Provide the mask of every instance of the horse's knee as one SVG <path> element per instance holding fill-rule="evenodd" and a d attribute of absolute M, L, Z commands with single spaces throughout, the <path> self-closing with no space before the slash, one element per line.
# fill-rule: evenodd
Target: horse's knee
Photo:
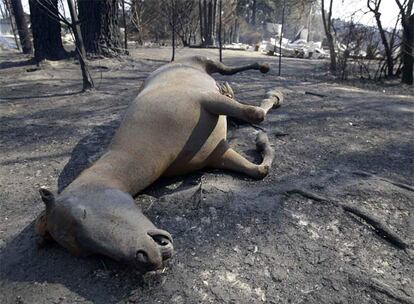
<path fill-rule="evenodd" d="M 262 179 L 266 177 L 269 173 L 270 171 L 270 167 L 269 165 L 261 164 L 262 165 L 257 165 L 251 170 L 250 171 L 249 175 L 253 178 L 258 179 Z"/>
<path fill-rule="evenodd" d="M 244 111 L 245 116 L 247 121 L 253 123 L 260 123 L 265 119 L 266 113 L 262 108 L 254 106 L 247 106 Z"/>

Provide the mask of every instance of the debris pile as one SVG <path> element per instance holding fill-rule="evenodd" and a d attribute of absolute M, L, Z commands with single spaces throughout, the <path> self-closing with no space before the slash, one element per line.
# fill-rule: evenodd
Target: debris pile
<path fill-rule="evenodd" d="M 319 59 L 327 57 L 327 53 L 323 50 L 321 42 L 315 42 L 311 41 L 307 42 L 307 41 L 303 39 L 299 39 L 293 42 L 289 42 L 289 40 L 285 38 L 282 38 L 281 48 L 278 40 L 274 38 L 270 38 L 269 40 L 263 40 L 259 46 L 259 51 L 265 53 L 269 55 L 274 55 L 279 56 L 281 50 L 282 55 L 287 57 L 306 58 Z"/>

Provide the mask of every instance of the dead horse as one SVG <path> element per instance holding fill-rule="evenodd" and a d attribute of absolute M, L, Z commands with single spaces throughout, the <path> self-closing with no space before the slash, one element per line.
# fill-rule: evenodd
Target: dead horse
<path fill-rule="evenodd" d="M 226 116 L 230 116 L 253 123 L 261 123 L 271 108 L 279 106 L 282 102 L 283 96 L 279 91 L 271 91 L 259 107 L 243 104 L 234 99 L 229 86 L 220 87 L 210 75 L 214 73 L 229 75 L 251 69 L 266 73 L 270 70 L 268 65 L 256 63 L 238 67 L 231 67 L 205 57 L 196 56 L 187 58 L 167 64 L 154 71 L 144 83 L 139 94 L 129 106 L 121 124 L 114 137 L 106 153 L 94 164 L 83 172 L 59 195 L 54 195 L 51 191 L 41 188 L 40 193 L 46 206 L 45 210 L 36 220 L 36 230 L 43 240 L 54 240 L 75 255 L 80 256 L 98 254 L 136 265 L 138 269 L 144 272 L 161 268 L 164 261 L 170 258 L 173 252 L 172 237 L 168 232 L 156 228 L 135 204 L 132 197 L 162 176 L 170 176 L 183 174 L 207 167 L 227 169 L 243 173 L 254 178 L 262 178 L 267 175 L 274 156 L 274 152 L 264 132 L 257 135 L 256 144 L 263 156 L 262 164 L 254 164 L 229 147 L 226 138 L 227 127 Z"/>

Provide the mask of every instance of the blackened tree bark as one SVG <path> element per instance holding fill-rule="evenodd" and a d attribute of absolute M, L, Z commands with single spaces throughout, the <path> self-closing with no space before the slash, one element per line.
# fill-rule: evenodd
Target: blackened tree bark
<path fill-rule="evenodd" d="M 87 54 L 88 53 L 110 57 L 114 56 L 122 52 L 118 16 L 118 0 L 101 0 L 97 1 L 83 0 L 78 0 L 79 20 L 81 24 L 81 30 Z"/>
<path fill-rule="evenodd" d="M 403 63 L 402 72 L 402 83 L 413 85 L 413 76 L 414 54 L 414 15 L 412 15 L 413 8 L 414 4 L 414 0 L 406 0 L 402 2 L 401 0 L 395 0 L 400 10 L 401 20 L 401 24 L 403 28 L 402 42 L 401 45 L 402 65 Z"/>
<path fill-rule="evenodd" d="M 222 0 L 219 0 L 219 29 L 218 33 L 219 45 L 219 57 L 221 63 L 222 61 Z"/>
<path fill-rule="evenodd" d="M 207 14 L 208 19 L 207 17 L 206 22 L 207 22 L 206 27 L 207 31 L 205 39 L 207 45 L 211 45 L 213 44 L 212 33 L 213 26 L 212 22 L 213 16 L 213 1 L 209 1 L 207 5 L 208 9 Z"/>
<path fill-rule="evenodd" d="M 208 46 L 215 45 L 216 23 L 217 4 L 217 0 L 204 0 L 203 3 L 199 2 L 200 20 L 200 29 L 202 46 Z"/>
<path fill-rule="evenodd" d="M 175 0 L 171 0 L 171 7 L 172 29 L 172 56 L 171 61 L 174 61 L 175 57 L 175 46 L 176 38 L 175 40 L 176 28 L 176 20 L 177 16 L 176 11 L 176 2 Z"/>
<path fill-rule="evenodd" d="M 32 35 L 33 35 L 34 55 L 36 61 L 39 62 L 45 59 L 54 60 L 59 60 L 64 58 L 68 55 L 63 46 L 61 38 L 61 27 L 58 14 L 57 0 L 29 0 L 29 1 Z"/>
<path fill-rule="evenodd" d="M 25 18 L 21 0 L 11 0 L 11 8 L 12 8 L 16 23 L 22 49 L 23 53 L 26 54 L 31 54 L 32 52 L 32 43 L 31 41 L 27 23 Z"/>
<path fill-rule="evenodd" d="M 128 46 L 128 40 L 127 23 L 125 11 L 125 0 L 122 0 L 121 5 L 122 3 L 122 13 L 123 17 L 124 35 L 124 49 L 127 50 Z"/>
<path fill-rule="evenodd" d="M 208 14 L 207 1 L 205 0 L 203 0 L 203 10 L 202 8 L 203 14 L 203 23 L 204 21 L 203 28 L 203 46 L 205 46 L 209 43 L 206 40 L 207 35 L 208 37 Z"/>
<path fill-rule="evenodd" d="M 256 25 L 256 21 L 257 7 L 257 1 L 255 0 L 253 0 L 252 5 L 251 19 L 251 23 L 254 27 Z"/>
<path fill-rule="evenodd" d="M 199 13 L 200 29 L 200 45 L 204 45 L 204 36 L 203 19 L 203 12 L 201 0 L 199 0 L 198 4 L 199 6 Z"/>
<path fill-rule="evenodd" d="M 407 26 L 404 30 L 405 46 L 403 52 L 403 69 L 402 82 L 406 84 L 413 85 L 414 79 L 413 81 L 414 63 L 414 15 L 411 15 L 408 19 Z"/>
<path fill-rule="evenodd" d="M 211 23 L 212 23 L 211 32 L 213 45 L 216 45 L 216 37 L 217 31 L 216 27 L 217 5 L 217 0 L 213 0 L 213 7 Z"/>

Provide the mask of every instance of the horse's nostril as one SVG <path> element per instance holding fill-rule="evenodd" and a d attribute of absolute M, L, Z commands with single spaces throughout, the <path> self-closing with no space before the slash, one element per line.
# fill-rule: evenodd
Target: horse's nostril
<path fill-rule="evenodd" d="M 165 236 L 161 235 L 155 235 L 151 236 L 153 239 L 158 245 L 163 247 L 171 245 L 171 243 L 169 239 Z"/>
<path fill-rule="evenodd" d="M 151 236 L 154 241 L 159 247 L 159 248 L 162 258 L 163 261 L 167 260 L 172 257 L 173 253 L 173 246 L 171 240 L 167 237 L 163 235 L 159 234 L 154 234 L 156 235 L 151 235 Z"/>
<path fill-rule="evenodd" d="M 142 250 L 138 250 L 136 254 L 136 258 L 139 263 L 146 264 L 149 262 L 148 254 Z"/>
<path fill-rule="evenodd" d="M 157 244 L 158 249 L 161 254 L 162 260 L 164 261 L 170 259 L 172 256 L 174 251 L 173 247 L 173 243 L 171 235 L 167 232 L 159 229 L 155 229 L 147 232 L 149 237 L 151 237 L 155 244 Z"/>

